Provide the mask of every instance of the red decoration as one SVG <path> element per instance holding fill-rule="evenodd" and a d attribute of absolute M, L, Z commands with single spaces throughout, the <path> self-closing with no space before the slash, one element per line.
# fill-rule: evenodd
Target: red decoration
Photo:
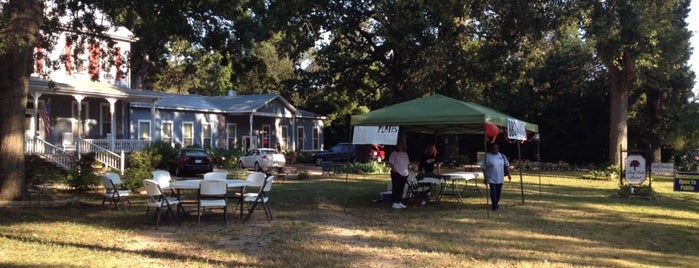
<path fill-rule="evenodd" d="M 96 81 L 99 80 L 100 64 L 100 52 L 101 54 L 99 42 L 95 41 L 92 41 L 89 45 L 89 51 L 88 62 L 89 60 L 88 70 L 91 79 Z"/>
<path fill-rule="evenodd" d="M 72 41 L 68 40 L 66 40 L 66 46 L 64 50 L 65 60 L 65 70 L 67 75 L 72 75 L 72 71 L 73 67 L 72 62 Z"/>
<path fill-rule="evenodd" d="M 116 56 L 115 57 L 115 66 L 116 68 L 115 81 L 120 81 L 121 79 L 122 73 L 121 69 L 122 61 L 120 51 L 120 47 L 114 47 Z"/>
<path fill-rule="evenodd" d="M 487 123 L 485 124 L 486 138 L 491 137 L 492 137 L 492 141 L 491 139 L 490 143 L 494 143 L 496 138 L 499 133 L 499 129 L 496 125 Z"/>

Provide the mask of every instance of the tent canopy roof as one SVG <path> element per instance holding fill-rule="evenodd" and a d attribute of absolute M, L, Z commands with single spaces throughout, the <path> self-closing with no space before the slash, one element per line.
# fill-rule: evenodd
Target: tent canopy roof
<path fill-rule="evenodd" d="M 442 134 L 481 134 L 485 132 L 484 124 L 488 123 L 507 128 L 509 119 L 515 118 L 490 108 L 471 102 L 465 102 L 441 95 L 434 95 L 399 103 L 364 114 L 351 117 L 351 126 L 396 125 L 407 131 L 423 133 Z M 538 132 L 538 125 L 524 122 L 527 132 Z"/>

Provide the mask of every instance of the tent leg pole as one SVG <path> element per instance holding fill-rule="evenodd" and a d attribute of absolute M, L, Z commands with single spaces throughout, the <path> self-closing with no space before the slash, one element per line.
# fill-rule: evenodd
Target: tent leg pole
<path fill-rule="evenodd" d="M 526 204 L 525 203 L 523 185 L 523 175 L 521 167 L 520 166 L 519 175 L 520 179 L 521 197 L 522 205 Z M 518 156 L 519 162 L 522 163 L 521 152 L 521 142 L 517 142 Z"/>
<path fill-rule="evenodd" d="M 539 187 L 539 197 L 540 199 L 542 198 L 542 194 L 541 177 L 541 166 L 540 147 L 540 142 L 538 138 L 537 141 L 537 154 L 536 159 L 538 163 L 538 167 Z"/>

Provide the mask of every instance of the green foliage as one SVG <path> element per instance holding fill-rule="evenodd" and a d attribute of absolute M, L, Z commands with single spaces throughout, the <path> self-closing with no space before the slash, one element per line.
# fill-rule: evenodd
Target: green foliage
<path fill-rule="evenodd" d="M 65 182 L 67 174 L 65 170 L 36 155 L 25 155 L 25 169 L 27 184 L 30 185 L 37 185 L 45 183 L 58 182 Z"/>
<path fill-rule="evenodd" d="M 158 154 L 158 149 L 150 150 L 150 148 L 143 151 L 132 151 L 127 157 L 128 166 L 125 172 L 125 178 L 123 178 L 124 187 L 131 189 L 135 189 L 143 186 L 142 182 L 143 180 L 152 178 L 152 171 L 158 168 L 158 166 L 162 161 L 162 155 Z"/>
<path fill-rule="evenodd" d="M 94 166 L 96 162 L 95 153 L 88 153 L 82 155 L 80 159 L 74 162 L 66 177 L 66 181 L 70 186 L 79 191 L 85 191 L 89 190 L 91 186 L 100 185 L 100 179 L 97 175 Z"/>
<path fill-rule="evenodd" d="M 310 175 L 307 169 L 305 168 L 297 168 L 297 179 L 300 180 L 304 180 L 310 178 Z"/>
<path fill-rule="evenodd" d="M 312 153 L 306 152 L 296 152 L 296 162 L 299 163 L 313 163 Z"/>
<path fill-rule="evenodd" d="M 616 165 L 612 165 L 607 167 L 603 170 L 592 169 L 587 173 L 589 174 L 583 174 L 582 177 L 584 179 L 607 180 L 616 179 L 619 177 L 620 173 L 620 167 Z"/>
<path fill-rule="evenodd" d="M 617 192 L 618 196 L 623 198 L 638 197 L 649 199 L 655 199 L 656 195 L 655 191 L 647 185 L 640 185 L 632 186 L 627 184 L 620 186 Z"/>
<path fill-rule="evenodd" d="M 228 149 L 223 149 L 216 148 L 210 149 L 207 152 L 214 156 L 215 160 L 215 166 L 221 168 L 231 170 L 237 168 L 237 161 L 243 154 L 242 150 L 238 148 Z"/>
<path fill-rule="evenodd" d="M 375 174 L 385 174 L 390 172 L 390 167 L 385 162 L 380 163 L 373 161 L 366 163 L 350 163 L 345 166 L 343 171 L 349 173 Z"/>
<path fill-rule="evenodd" d="M 168 161 L 174 156 L 175 150 L 170 144 L 160 141 L 156 141 L 150 144 L 146 150 L 151 152 L 155 155 L 160 155 L 160 160 L 157 162 L 156 167 L 162 169 L 167 169 L 168 165 Z"/>

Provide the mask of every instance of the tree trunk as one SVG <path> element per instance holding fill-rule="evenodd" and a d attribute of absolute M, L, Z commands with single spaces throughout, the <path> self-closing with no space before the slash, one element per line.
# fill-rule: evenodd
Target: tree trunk
<path fill-rule="evenodd" d="M 620 154 L 620 149 L 628 149 L 628 127 L 627 123 L 628 103 L 628 99 L 631 85 L 634 78 L 635 70 L 635 64 L 632 57 L 623 53 L 620 61 L 622 65 L 617 67 L 613 62 L 605 64 L 609 69 L 611 82 L 610 117 L 610 128 L 609 157 L 610 165 L 616 165 L 621 164 L 622 157 Z"/>
<path fill-rule="evenodd" d="M 8 24 L 5 29 L 0 29 L 0 47 L 4 47 L 4 50 L 0 50 L 0 63 L 0 103 L 0 158 L 0 200 L 11 200 L 19 197 L 26 192 L 26 187 L 24 162 L 24 124 L 28 90 L 28 82 L 33 66 L 33 49 L 38 43 L 39 27 L 43 18 L 43 9 L 41 3 L 36 0 L 9 1 L 9 7 L 5 7 L 10 11 Z"/>

